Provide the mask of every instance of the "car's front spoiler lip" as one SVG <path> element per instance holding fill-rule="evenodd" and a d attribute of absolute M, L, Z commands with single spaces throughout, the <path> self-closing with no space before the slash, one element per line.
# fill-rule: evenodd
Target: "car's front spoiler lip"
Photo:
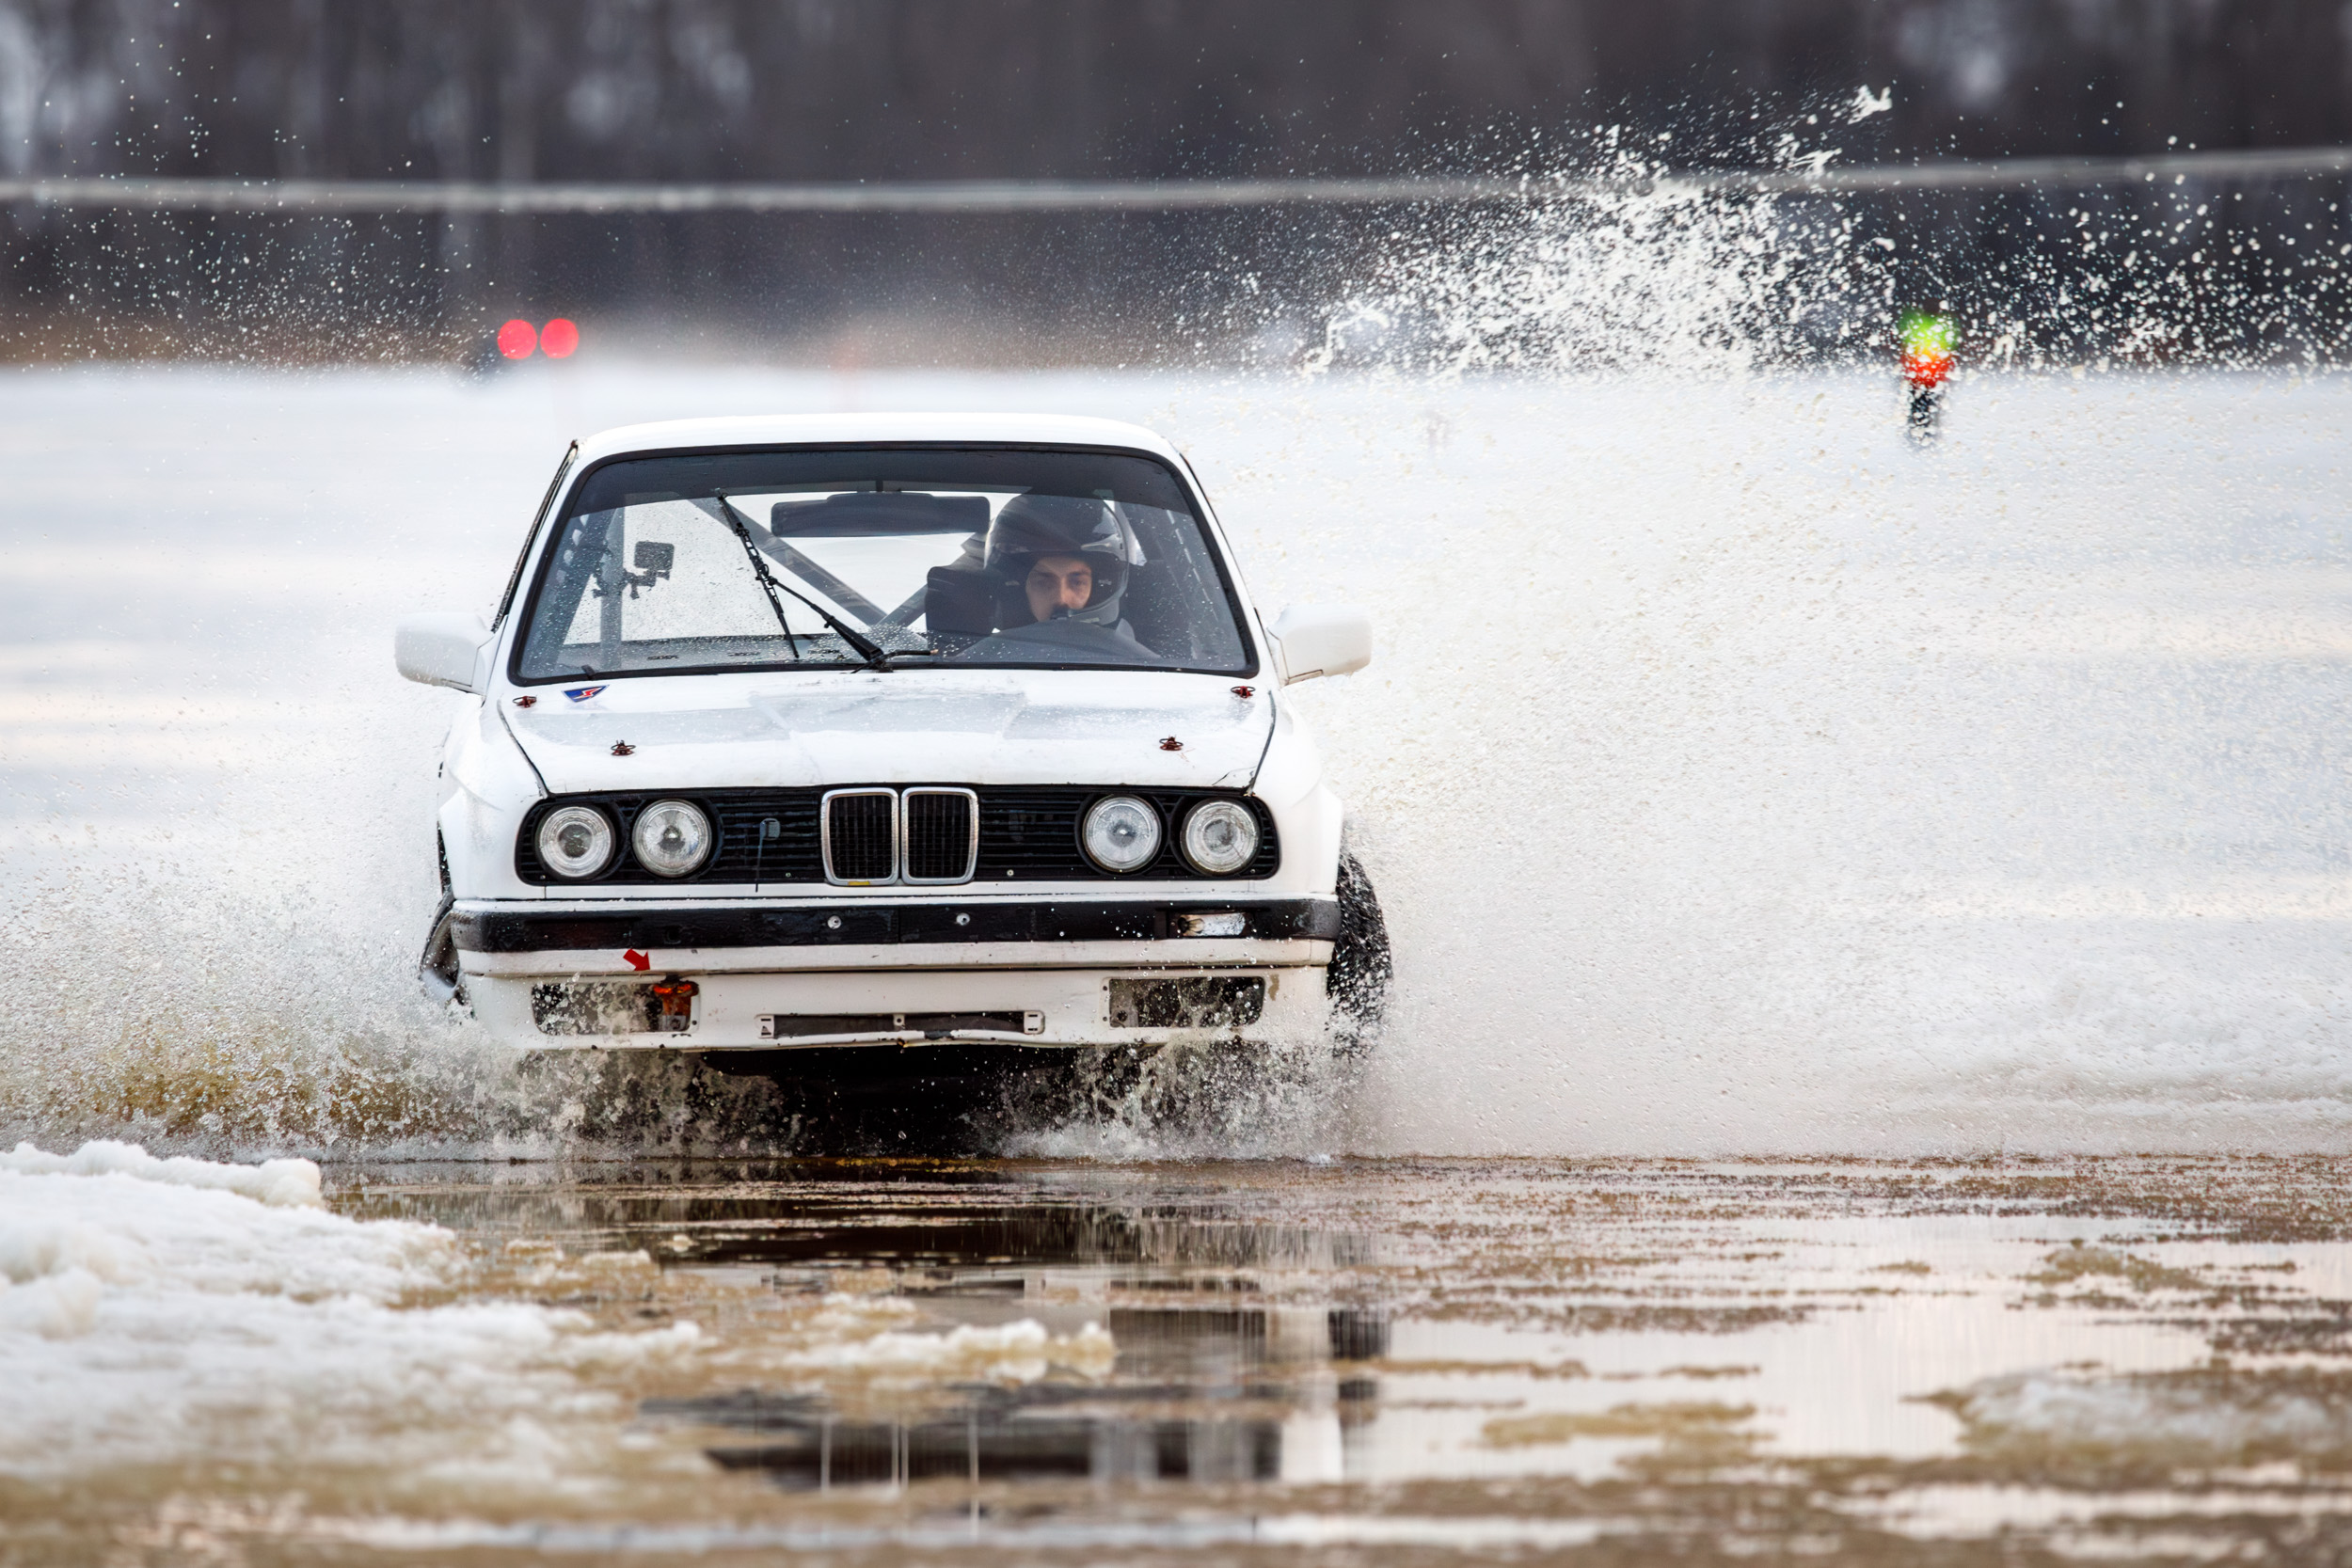
<path fill-rule="evenodd" d="M 667 909 L 594 913 L 458 909 L 452 912 L 450 932 L 460 953 L 505 954 L 562 951 L 694 950 L 808 947 L 886 948 L 897 945 L 1118 944 L 1133 952 L 1111 962 L 1168 962 L 1159 948 L 1175 942 L 1189 950 L 1224 943 L 1332 942 L 1340 933 L 1337 900 L 1323 898 L 1203 900 L 1180 901 L 925 902 Z M 1242 912 L 1248 921 L 1246 936 L 1214 938 L 1187 935 L 1171 925 L 1172 917 L 1212 911 Z"/>
<path fill-rule="evenodd" d="M 1173 939 L 1161 942 L 1049 942 L 741 947 L 699 949 L 553 949 L 507 953 L 460 952 L 460 968 L 469 980 L 655 979 L 681 975 L 861 974 L 1085 971 L 1107 976 L 1183 972 L 1313 968 L 1330 963 L 1332 943 L 1318 940 Z"/>

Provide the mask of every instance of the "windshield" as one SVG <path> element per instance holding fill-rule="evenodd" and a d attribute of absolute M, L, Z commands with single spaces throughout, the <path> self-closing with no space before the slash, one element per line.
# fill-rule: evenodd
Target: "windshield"
<path fill-rule="evenodd" d="M 627 673 L 874 663 L 1136 668 L 1251 674 L 1255 659 L 1240 633 L 1231 587 L 1175 474 L 1154 459 L 1104 452 L 1007 450 L 855 449 L 669 455 L 608 463 L 591 471 L 572 497 L 534 588 L 514 674 L 524 682 Z"/>

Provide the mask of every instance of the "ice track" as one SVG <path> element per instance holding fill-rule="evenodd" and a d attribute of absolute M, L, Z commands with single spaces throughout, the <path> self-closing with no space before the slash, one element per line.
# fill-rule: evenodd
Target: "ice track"
<path fill-rule="evenodd" d="M 1399 943 L 1403 1010 L 1365 1082 L 1335 1115 L 1256 1117 L 1232 1148 L 1475 1152 L 2335 1148 L 2352 1121 L 2352 868 L 2346 867 L 2352 573 L 2344 468 L 2352 391 L 2340 378 L 2245 373 L 1980 376 L 1958 386 L 1940 449 L 1909 448 L 1889 378 L 1855 372 L 1709 380 L 1666 372 L 1586 379 L 1190 381 L 1165 376 L 833 376 L 569 363 L 474 384 L 429 372 L 17 371 L 0 382 L 0 536 L 12 604 L 0 641 L 0 1132 L 61 1143 L 127 1132 L 155 1147 L 553 1149 L 580 1113 L 425 1010 L 406 977 L 433 891 L 428 799 L 448 698 L 392 676 L 389 625 L 405 610 L 481 605 L 496 594 L 564 436 L 629 419 L 747 410 L 1031 406 L 1137 418 L 1192 452 L 1266 603 L 1341 599 L 1374 609 L 1380 652 L 1365 675 L 1298 689 L 1333 752 Z M 1054 1148 L 1148 1153 L 1145 1141 L 1048 1131 Z"/>

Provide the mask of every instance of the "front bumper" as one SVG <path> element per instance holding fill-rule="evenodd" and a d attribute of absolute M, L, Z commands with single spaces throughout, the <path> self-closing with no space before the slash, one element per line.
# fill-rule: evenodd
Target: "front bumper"
<path fill-rule="evenodd" d="M 564 908 L 471 905 L 453 910 L 450 929 L 475 1017 L 517 1047 L 792 1050 L 892 1042 L 993 1041 L 1035 1046 L 1154 1044 L 1207 1036 L 1269 1038 L 1319 1029 L 1339 909 L 1331 899 L 1231 900 L 1007 901 Z"/>

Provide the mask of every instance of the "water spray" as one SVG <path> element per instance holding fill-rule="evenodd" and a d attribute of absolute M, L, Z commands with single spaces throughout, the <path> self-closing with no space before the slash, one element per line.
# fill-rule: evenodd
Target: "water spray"
<path fill-rule="evenodd" d="M 1956 333 L 1950 317 L 1939 311 L 1910 309 L 1902 313 L 1899 325 L 1902 374 L 1910 389 L 1906 427 L 1914 440 L 1925 443 L 1937 437 L 1941 386 L 1954 368 Z"/>

